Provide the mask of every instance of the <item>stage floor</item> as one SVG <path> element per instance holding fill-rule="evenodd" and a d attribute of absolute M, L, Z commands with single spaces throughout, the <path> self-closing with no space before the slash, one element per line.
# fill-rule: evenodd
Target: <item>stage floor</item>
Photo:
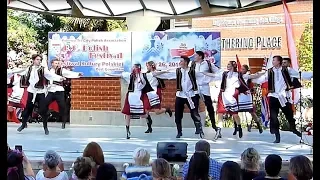
<path fill-rule="evenodd" d="M 106 161 L 113 162 L 121 162 L 132 161 L 132 152 L 139 147 L 143 147 L 149 150 L 152 158 L 156 158 L 156 146 L 158 142 L 171 142 L 175 141 L 188 143 L 188 155 L 190 158 L 194 150 L 195 143 L 201 138 L 194 134 L 195 128 L 187 128 L 183 129 L 183 138 L 179 139 L 175 139 L 176 133 L 176 128 L 154 128 L 152 134 L 145 134 L 146 127 L 131 127 L 132 139 L 126 140 L 125 127 L 113 126 L 83 126 L 75 125 L 67 126 L 65 130 L 61 130 L 61 124 L 51 123 L 49 125 L 50 135 L 45 136 L 43 131 L 42 124 L 28 124 L 28 128 L 19 133 L 15 130 L 19 127 L 17 124 L 8 123 L 8 143 L 12 148 L 16 145 L 22 145 L 25 153 L 31 160 L 42 160 L 45 151 L 50 149 L 58 152 L 64 161 L 73 161 L 78 157 L 89 142 L 94 141 L 100 144 L 105 154 Z M 267 130 L 260 134 L 255 128 L 249 133 L 244 128 L 244 135 L 242 139 L 232 135 L 233 129 L 224 128 L 222 131 L 223 138 L 216 141 L 212 140 L 215 134 L 212 128 L 204 128 L 205 134 L 205 138 L 211 145 L 211 157 L 223 161 L 228 160 L 239 161 L 241 153 L 248 147 L 253 147 L 257 149 L 261 155 L 263 160 L 267 155 L 272 153 L 281 155 L 284 161 L 295 155 L 312 155 L 311 148 L 305 145 L 298 145 L 288 149 L 285 149 L 299 142 L 299 137 L 289 132 L 281 132 L 282 143 L 278 144 L 273 144 L 274 136 Z M 313 144 L 313 137 L 309 136 L 303 136 L 304 141 Z"/>

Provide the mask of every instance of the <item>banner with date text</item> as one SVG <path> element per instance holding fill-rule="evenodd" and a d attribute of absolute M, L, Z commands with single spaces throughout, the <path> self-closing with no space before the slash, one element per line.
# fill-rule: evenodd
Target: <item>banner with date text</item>
<path fill-rule="evenodd" d="M 82 72 L 85 77 L 103 77 L 120 75 L 125 69 L 129 70 L 131 67 L 131 32 L 55 32 L 49 34 L 48 60 L 49 68 L 53 59 L 60 59 L 64 67 L 77 72 Z"/>
<path fill-rule="evenodd" d="M 196 51 L 203 51 L 205 54 L 205 59 L 209 60 L 215 64 L 216 66 L 221 67 L 221 55 L 220 36 L 220 32 L 132 32 L 132 63 L 141 63 L 144 71 L 146 62 L 150 61 L 154 61 L 156 63 L 157 69 L 177 68 L 179 65 L 180 57 L 184 55 L 190 57 L 191 60 L 194 60 L 194 56 Z"/>

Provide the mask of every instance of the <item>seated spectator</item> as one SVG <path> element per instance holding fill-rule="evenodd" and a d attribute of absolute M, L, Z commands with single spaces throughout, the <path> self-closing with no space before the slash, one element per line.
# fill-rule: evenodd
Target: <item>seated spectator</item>
<path fill-rule="evenodd" d="M 44 159 L 43 170 L 41 170 L 37 173 L 36 178 L 36 180 L 69 180 L 67 173 L 64 170 L 63 163 L 60 156 L 54 151 L 50 150 L 48 151 L 47 151 L 44 157 Z"/>
<path fill-rule="evenodd" d="M 205 151 L 204 153 L 203 151 L 201 152 L 195 152 L 191 158 L 189 164 L 188 172 L 186 178 L 184 179 L 189 180 L 208 180 L 209 178 L 209 158 Z"/>
<path fill-rule="evenodd" d="M 150 165 L 150 154 L 146 149 L 142 148 L 138 148 L 134 151 L 133 156 L 133 158 L 135 163 L 132 165 L 125 165 L 125 169 L 123 174 L 122 175 L 122 179 L 126 179 L 139 177 L 140 175 L 151 176 L 152 174 L 152 168 Z"/>
<path fill-rule="evenodd" d="M 240 167 L 238 163 L 231 161 L 226 161 L 222 166 L 220 176 L 220 180 L 242 180 L 241 168 Z"/>
<path fill-rule="evenodd" d="M 105 164 L 100 165 L 98 169 L 97 168 L 96 180 L 117 180 L 117 173 L 116 169 L 113 165 L 108 163 L 103 163 Z"/>
<path fill-rule="evenodd" d="M 265 168 L 266 176 L 261 176 L 253 179 L 256 180 L 269 180 L 273 179 L 284 180 L 283 178 L 279 176 L 280 172 L 282 168 L 282 159 L 279 155 L 271 154 L 272 155 L 268 155 L 265 160 Z"/>
<path fill-rule="evenodd" d="M 210 145 L 207 141 L 203 140 L 201 140 L 197 142 L 195 146 L 195 152 L 200 151 L 206 152 L 206 153 L 209 158 L 209 177 L 212 179 L 219 179 L 220 177 L 221 165 L 222 167 L 221 163 L 220 163 L 215 160 L 211 158 L 210 157 Z M 183 179 L 187 179 L 186 178 L 188 172 L 189 166 L 189 162 L 187 162 L 183 165 L 182 172 Z"/>
<path fill-rule="evenodd" d="M 86 157 L 78 157 L 74 163 L 74 170 L 75 176 L 76 176 L 78 180 L 90 180 L 95 179 L 91 176 L 92 174 L 92 170 L 94 166 L 95 162 L 94 164 L 93 162 L 90 158 Z"/>
<path fill-rule="evenodd" d="M 256 177 L 263 176 L 265 176 L 265 173 L 262 171 L 260 171 L 260 156 L 257 150 L 253 148 L 247 148 L 241 155 L 241 164 L 242 180 L 251 180 Z"/>
<path fill-rule="evenodd" d="M 162 158 L 158 158 L 152 162 L 152 176 L 154 180 L 173 180 L 176 178 L 172 177 L 171 167 L 168 161 Z"/>
<path fill-rule="evenodd" d="M 93 161 L 94 165 L 92 171 L 92 177 L 96 177 L 96 172 L 99 166 L 103 164 L 105 162 L 104 159 L 104 155 L 102 149 L 98 143 L 94 142 L 90 142 L 85 148 L 82 157 L 87 157 L 91 159 Z M 72 177 L 73 180 L 78 180 L 73 172 Z"/>
<path fill-rule="evenodd" d="M 292 180 L 311 180 L 313 177 L 313 166 L 310 160 L 306 157 L 302 155 L 298 155 L 300 156 L 296 156 L 290 159 L 289 168 L 290 172 L 288 176 L 292 178 Z M 291 179 L 289 178 L 288 178 L 289 180 Z"/>
<path fill-rule="evenodd" d="M 32 169 L 32 167 L 30 161 L 29 161 L 24 153 L 17 150 L 10 150 L 9 146 L 8 145 L 7 160 L 7 180 L 35 180 L 35 175 Z"/>

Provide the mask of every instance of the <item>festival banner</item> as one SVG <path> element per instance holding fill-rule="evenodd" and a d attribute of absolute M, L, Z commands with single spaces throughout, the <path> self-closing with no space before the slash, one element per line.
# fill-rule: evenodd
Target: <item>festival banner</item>
<path fill-rule="evenodd" d="M 205 54 L 205 59 L 210 61 L 216 65 L 216 66 L 221 67 L 221 55 L 220 36 L 220 32 L 132 32 L 132 64 L 137 63 L 141 64 L 144 71 L 146 62 L 150 61 L 154 61 L 158 69 L 171 69 L 179 67 L 180 56 L 188 56 L 192 60 L 194 60 L 194 56 L 196 51 L 203 51 Z"/>
<path fill-rule="evenodd" d="M 77 72 L 82 72 L 85 77 L 103 77 L 119 75 L 126 70 L 128 71 L 131 65 L 131 32 L 53 32 L 49 34 L 48 60 L 49 68 L 51 65 L 51 61 L 56 58 L 62 61 L 64 67 Z M 127 68 L 125 64 L 130 65 Z"/>

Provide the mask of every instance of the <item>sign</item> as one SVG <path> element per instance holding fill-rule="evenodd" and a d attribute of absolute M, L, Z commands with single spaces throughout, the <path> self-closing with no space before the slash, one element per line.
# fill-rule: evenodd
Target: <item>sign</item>
<path fill-rule="evenodd" d="M 64 67 L 77 72 L 82 72 L 85 77 L 102 77 L 109 76 L 105 74 L 121 74 L 124 69 L 124 63 L 129 62 L 131 63 L 131 33 L 123 32 L 59 32 L 55 33 L 49 33 L 48 62 L 51 67 L 51 61 L 56 58 L 62 61 Z"/>
<path fill-rule="evenodd" d="M 221 42 L 222 50 L 229 50 L 248 49 L 277 49 L 281 48 L 282 44 L 282 37 L 278 36 L 279 37 L 263 37 L 257 36 L 259 37 L 238 38 L 225 38 L 221 39 Z"/>
<path fill-rule="evenodd" d="M 276 24 L 280 24 L 284 23 L 284 21 L 283 17 L 273 16 L 262 16 L 264 17 L 259 17 L 241 18 L 224 18 L 226 19 L 219 18 L 213 19 L 213 26 L 218 27 L 229 27 L 248 26 L 267 25 Z"/>
<path fill-rule="evenodd" d="M 194 56 L 196 51 L 203 51 L 205 54 L 205 59 L 209 60 L 221 68 L 221 59 L 220 32 L 132 32 L 132 63 L 138 63 L 142 64 L 144 70 L 146 70 L 144 65 L 149 61 L 153 61 L 156 63 L 157 69 L 175 68 L 179 67 L 180 56 L 188 56 L 192 60 L 194 60 Z"/>

